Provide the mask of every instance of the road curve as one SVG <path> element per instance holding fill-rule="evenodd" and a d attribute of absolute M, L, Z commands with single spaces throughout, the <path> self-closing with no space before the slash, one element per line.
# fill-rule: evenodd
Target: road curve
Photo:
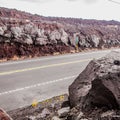
<path fill-rule="evenodd" d="M 68 87 L 86 66 L 89 62 L 91 60 L 95 58 L 96 59 L 105 55 L 111 51 L 112 50 L 103 50 L 105 51 L 100 51 L 83 53 L 69 54 L 57 56 L 53 56 L 38 58 L 24 60 L 18 61 L 12 61 L 1 63 L 0 64 L 0 107 L 6 110 L 7 111 L 26 106 L 31 104 L 33 100 L 36 100 L 41 101 L 48 98 L 65 93 L 68 93 Z M 114 50 L 118 50 L 120 49 L 116 49 Z"/>

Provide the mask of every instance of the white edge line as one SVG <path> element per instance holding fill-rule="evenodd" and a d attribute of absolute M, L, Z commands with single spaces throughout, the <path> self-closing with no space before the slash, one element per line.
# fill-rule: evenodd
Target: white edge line
<path fill-rule="evenodd" d="M 77 77 L 77 75 L 72 76 L 68 77 L 67 77 L 60 79 L 55 80 L 42 83 L 35 84 L 30 86 L 22 87 L 24 88 L 19 88 L 17 89 L 4 92 L 2 92 L 1 91 L 0 96 L 13 93 L 25 90 L 35 88 L 41 86 L 52 84 L 58 82 L 66 80 Z"/>

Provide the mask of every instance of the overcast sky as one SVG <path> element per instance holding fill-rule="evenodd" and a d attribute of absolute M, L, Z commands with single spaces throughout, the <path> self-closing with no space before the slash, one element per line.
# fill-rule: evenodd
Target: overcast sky
<path fill-rule="evenodd" d="M 71 17 L 87 19 L 97 19 L 112 20 L 116 20 L 120 21 L 120 13 L 119 15 L 120 9 L 120 4 L 118 4 L 111 2 L 108 0 L 0 0 L 0 7 L 15 8 L 19 10 L 25 11 L 27 12 L 34 13 L 45 16 L 49 16 L 66 17 Z M 120 1 L 120 0 L 114 0 L 118 2 Z"/>

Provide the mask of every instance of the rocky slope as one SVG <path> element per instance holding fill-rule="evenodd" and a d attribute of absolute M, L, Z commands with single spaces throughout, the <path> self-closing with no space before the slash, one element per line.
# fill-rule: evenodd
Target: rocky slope
<path fill-rule="evenodd" d="M 32 106 L 32 105 L 22 108 L 16 109 L 18 110 L 13 110 L 8 112 L 9 114 L 13 119 L 14 120 L 60 120 L 58 116 L 62 117 L 64 116 L 65 118 L 67 114 L 70 110 L 70 108 L 68 102 L 68 95 L 66 94 L 63 95 L 54 97 L 50 99 L 40 102 L 35 106 Z"/>
<path fill-rule="evenodd" d="M 12 59 L 28 57 L 31 57 L 47 55 L 53 54 L 51 55 L 58 54 L 67 53 L 91 49 L 101 49 L 113 47 L 119 47 L 120 43 L 120 23 L 116 21 L 107 21 L 87 20 L 71 18 L 63 18 L 49 17 L 45 17 L 24 12 L 20 11 L 14 9 L 0 8 L 0 50 L 1 48 L 0 55 L 0 59 Z"/>

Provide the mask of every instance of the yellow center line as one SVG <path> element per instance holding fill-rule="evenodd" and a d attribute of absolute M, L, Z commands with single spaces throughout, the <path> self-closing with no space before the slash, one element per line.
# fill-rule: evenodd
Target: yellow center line
<path fill-rule="evenodd" d="M 24 72 L 29 71 L 41 69 L 46 68 L 55 67 L 65 65 L 77 63 L 88 61 L 93 60 L 91 59 L 85 59 L 83 60 L 74 61 L 70 62 L 66 62 L 57 64 L 46 65 L 38 67 L 26 68 L 25 69 L 13 70 L 5 72 L 1 72 L 0 75 L 0 76 L 4 75 L 8 75 L 11 74 Z"/>

